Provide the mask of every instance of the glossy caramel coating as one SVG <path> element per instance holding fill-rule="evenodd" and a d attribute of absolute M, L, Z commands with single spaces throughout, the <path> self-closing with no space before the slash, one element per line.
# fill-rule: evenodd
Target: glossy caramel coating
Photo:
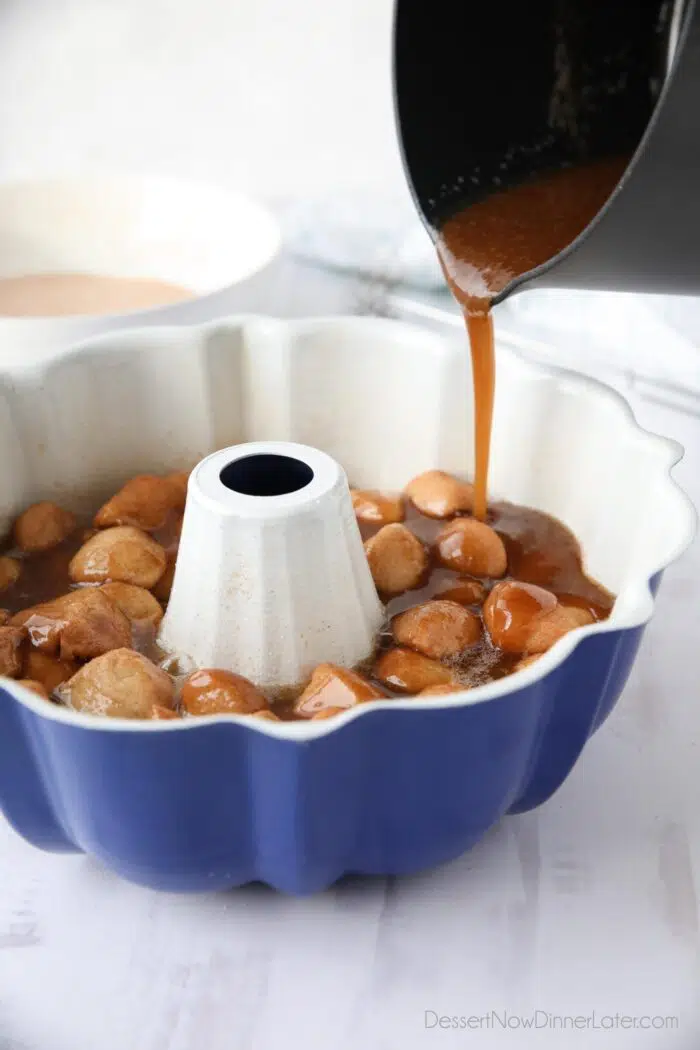
<path fill-rule="evenodd" d="M 182 708 L 190 715 L 201 716 L 223 714 L 252 714 L 268 708 L 268 701 L 262 692 L 247 678 L 225 670 L 211 669 L 202 669 L 194 672 L 187 678 L 182 688 L 181 701 Z"/>

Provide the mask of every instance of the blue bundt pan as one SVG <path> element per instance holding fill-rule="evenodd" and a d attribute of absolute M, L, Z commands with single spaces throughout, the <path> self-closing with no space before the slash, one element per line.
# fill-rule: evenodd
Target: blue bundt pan
<path fill-rule="evenodd" d="M 148 723 L 93 718 L 50 705 L 11 680 L 0 679 L 0 806 L 19 834 L 43 850 L 90 853 L 124 878 L 163 891 L 205 891 L 260 880 L 286 893 L 307 894 L 325 888 L 345 873 L 409 874 L 455 858 L 476 843 L 504 814 L 526 811 L 549 799 L 567 777 L 587 741 L 611 711 L 628 677 L 664 568 L 687 548 L 694 530 L 694 511 L 669 475 L 681 452 L 674 443 L 642 432 L 617 394 L 584 378 L 539 367 L 500 347 L 492 484 L 497 495 L 553 513 L 570 525 L 582 541 L 589 571 L 619 596 L 609 621 L 573 632 L 523 672 L 464 694 L 374 703 L 318 723 L 274 723 L 231 716 Z M 466 359 L 463 345 L 392 322 L 354 319 L 286 323 L 245 317 L 217 327 L 155 330 L 111 337 L 62 353 L 40 367 L 14 367 L 0 376 L 0 530 L 22 506 L 41 495 L 78 508 L 90 491 L 92 505 L 134 472 L 176 468 L 240 440 L 294 440 L 321 447 L 343 463 L 355 484 L 397 489 L 422 469 L 458 470 L 471 453 Z"/>

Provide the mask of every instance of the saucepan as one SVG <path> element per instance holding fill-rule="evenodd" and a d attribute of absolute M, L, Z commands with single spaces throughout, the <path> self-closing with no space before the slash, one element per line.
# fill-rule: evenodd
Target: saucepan
<path fill-rule="evenodd" d="M 524 4 L 453 4 L 448 1 L 397 0 L 395 11 L 394 64 L 396 115 L 405 169 L 419 212 L 433 237 L 446 216 L 497 191 L 564 166 L 614 156 L 630 159 L 609 200 L 580 236 L 555 257 L 510 282 L 495 300 L 500 301 L 518 289 L 536 287 L 686 294 L 700 293 L 700 252 L 696 232 L 700 223 L 700 136 L 696 120 L 700 98 L 700 11 L 695 0 L 537 0 Z"/>

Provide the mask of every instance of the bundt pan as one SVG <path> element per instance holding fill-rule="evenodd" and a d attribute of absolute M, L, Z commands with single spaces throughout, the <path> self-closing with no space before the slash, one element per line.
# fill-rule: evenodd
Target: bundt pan
<path fill-rule="evenodd" d="M 557 790 L 623 690 L 663 571 L 691 541 L 695 514 L 669 473 L 680 454 L 678 445 L 642 431 L 618 395 L 590 380 L 533 365 L 503 345 L 500 349 L 491 485 L 493 495 L 541 509 L 563 520 L 581 540 L 588 571 L 618 596 L 610 619 L 567 635 L 533 665 L 514 675 L 461 694 L 368 703 L 324 721 L 279 723 L 233 715 L 158 723 L 96 718 L 51 705 L 9 679 L 0 679 L 0 806 L 23 838 L 45 850 L 89 853 L 129 881 L 168 891 L 206 891 L 260 880 L 286 893 L 307 894 L 325 888 L 345 873 L 408 874 L 453 859 L 474 845 L 502 816 L 539 806 Z M 296 442 L 322 461 L 324 514 L 336 505 L 338 529 L 319 524 L 319 572 L 310 564 L 305 598 L 294 600 L 294 562 L 310 556 L 290 540 L 268 541 L 276 552 L 268 602 L 259 606 L 257 626 L 236 635 L 255 647 L 268 621 L 290 639 L 317 602 L 354 603 L 357 638 L 378 620 L 378 608 L 358 562 L 354 521 L 348 519 L 343 467 L 354 485 L 398 490 L 415 474 L 435 466 L 459 474 L 472 462 L 472 408 L 465 343 L 384 320 L 351 319 L 293 322 L 246 318 L 215 326 L 140 331 L 101 338 L 33 366 L 15 365 L 0 374 L 0 531 L 27 503 L 44 496 L 76 509 L 106 496 L 131 474 L 181 469 L 219 450 L 249 442 Z M 181 639 L 190 589 L 194 622 L 204 601 L 212 630 L 200 631 L 197 647 L 228 643 L 211 610 L 236 542 L 220 537 L 199 564 L 176 575 L 177 606 L 165 623 Z M 191 478 L 183 537 L 200 527 L 203 544 L 213 502 L 194 509 Z M 342 534 L 347 566 L 330 586 L 323 570 Z M 221 603 L 232 625 L 241 622 L 237 595 Z M 249 578 L 264 544 L 250 543 Z M 284 614 L 274 596 L 287 595 Z M 212 481 L 203 464 L 202 484 Z"/>

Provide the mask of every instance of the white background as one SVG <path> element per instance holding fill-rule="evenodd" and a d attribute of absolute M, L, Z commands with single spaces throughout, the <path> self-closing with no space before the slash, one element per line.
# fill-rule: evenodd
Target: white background
<path fill-rule="evenodd" d="M 42 174 L 58 168 L 125 167 L 187 175 L 237 186 L 259 195 L 279 197 L 358 187 L 405 193 L 394 137 L 390 82 L 392 0 L 0 0 L 0 174 Z"/>
<path fill-rule="evenodd" d="M 85 858 L 46 856 L 28 847 L 0 822 L 0 1050 L 351 1050 L 404 1050 L 434 1046 L 694 1048 L 700 1038 L 700 942 L 698 907 L 700 860 L 700 551 L 697 546 L 667 574 L 658 609 L 623 700 L 559 794 L 539 812 L 506 821 L 470 854 L 438 871 L 410 879 L 352 881 L 310 900 L 291 901 L 259 888 L 195 899 L 158 895 L 121 883 Z M 96 167 L 128 167 L 203 177 L 275 199 L 363 189 L 379 194 L 405 195 L 394 141 L 390 92 L 390 1 L 373 0 L 0 0 L 0 177 Z M 425 1030 L 424 1010 L 471 1015 L 502 1008 L 520 1012 L 678 1014 L 677 1031 L 503 1033 Z M 682 441 L 690 452 L 678 475 L 700 503 L 700 420 L 639 401 L 643 422 Z"/>

